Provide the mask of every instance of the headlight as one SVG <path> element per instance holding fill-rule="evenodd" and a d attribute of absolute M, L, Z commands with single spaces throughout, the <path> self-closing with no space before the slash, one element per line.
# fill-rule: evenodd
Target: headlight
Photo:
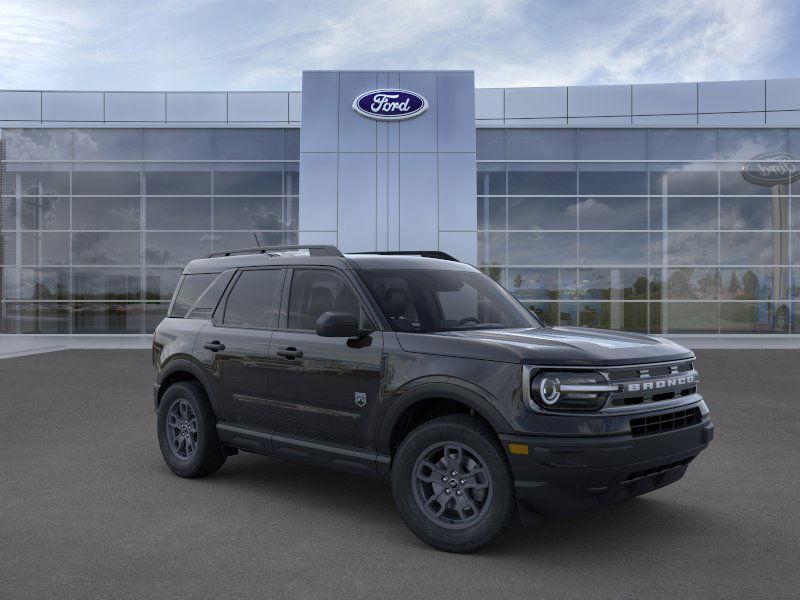
<path fill-rule="evenodd" d="M 605 376 L 597 372 L 556 372 L 544 371 L 537 374 L 530 382 L 530 397 L 540 407 L 550 410 L 598 410 L 604 406 L 610 394 L 617 390 L 617 386 L 610 383 Z"/>

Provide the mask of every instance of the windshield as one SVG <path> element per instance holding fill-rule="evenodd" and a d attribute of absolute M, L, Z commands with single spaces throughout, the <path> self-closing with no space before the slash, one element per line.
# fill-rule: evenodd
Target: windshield
<path fill-rule="evenodd" d="M 357 271 L 367 286 L 394 330 L 400 332 L 430 333 L 434 332 L 485 329 L 542 327 L 541 323 L 508 292 L 486 275 L 477 272 L 433 270 L 365 270 Z"/>

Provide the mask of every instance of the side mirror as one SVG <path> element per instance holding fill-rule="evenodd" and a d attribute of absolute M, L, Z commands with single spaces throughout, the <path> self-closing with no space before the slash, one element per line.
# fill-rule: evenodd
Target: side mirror
<path fill-rule="evenodd" d="M 316 323 L 316 334 L 322 337 L 339 337 L 356 338 L 363 337 L 371 333 L 371 330 L 365 329 L 359 327 L 359 320 L 357 316 L 350 313 L 329 311 L 322 314 L 318 319 Z"/>

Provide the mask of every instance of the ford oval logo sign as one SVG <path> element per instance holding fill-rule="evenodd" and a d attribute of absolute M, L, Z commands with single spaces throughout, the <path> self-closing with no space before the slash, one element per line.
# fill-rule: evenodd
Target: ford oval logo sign
<path fill-rule="evenodd" d="M 368 118 L 387 121 L 394 121 L 406 119 L 420 115 L 428 109 L 428 101 L 422 96 L 413 92 L 397 89 L 381 89 L 367 92 L 362 94 L 355 99 L 352 106 L 355 111 Z"/>
<path fill-rule="evenodd" d="M 769 186 L 787 184 L 796 181 L 800 178 L 800 157 L 793 154 L 781 152 L 773 152 L 759 155 L 748 161 L 742 168 L 742 176 L 750 183 L 761 186 Z"/>

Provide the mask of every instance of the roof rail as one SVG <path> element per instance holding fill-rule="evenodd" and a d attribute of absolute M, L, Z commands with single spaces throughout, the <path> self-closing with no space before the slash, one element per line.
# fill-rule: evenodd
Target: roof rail
<path fill-rule="evenodd" d="M 355 252 L 352 254 L 383 255 L 389 256 L 394 255 L 399 255 L 418 256 L 426 258 L 431 258 L 456 262 L 461 262 L 456 258 L 449 254 L 442 251 L 434 250 L 421 250 L 419 251 L 407 250 L 401 251 L 379 251 Z"/>
<path fill-rule="evenodd" d="M 247 254 L 266 254 L 278 256 L 282 252 L 301 250 L 307 250 L 310 256 L 320 256 L 343 257 L 343 255 L 336 246 L 330 245 L 283 245 L 281 246 L 266 246 L 245 248 L 226 251 L 214 252 L 208 255 L 208 258 L 220 257 L 224 257 Z"/>

